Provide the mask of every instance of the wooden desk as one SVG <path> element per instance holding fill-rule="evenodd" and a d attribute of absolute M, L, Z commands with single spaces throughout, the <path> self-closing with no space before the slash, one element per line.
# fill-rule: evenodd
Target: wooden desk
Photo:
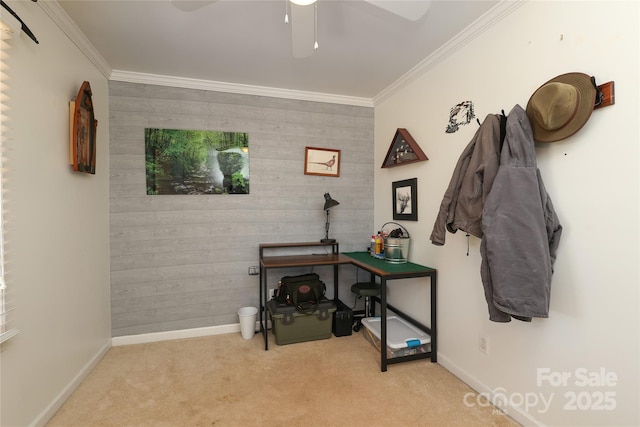
<path fill-rule="evenodd" d="M 339 253 L 339 243 L 305 242 L 299 243 L 267 243 L 259 245 L 260 257 L 260 330 L 263 335 L 265 346 L 265 350 L 268 350 L 268 330 L 267 325 L 268 315 L 266 306 L 268 299 L 268 287 L 267 278 L 269 269 L 280 268 L 308 267 L 325 266 L 333 266 L 334 272 L 334 300 L 338 301 L 338 266 L 341 264 L 348 264 L 353 261 L 349 258 Z M 278 250 L 296 248 L 309 248 L 324 247 L 330 247 L 332 253 L 320 254 L 285 255 L 267 256 L 264 255 L 265 250 Z"/>
<path fill-rule="evenodd" d="M 333 266 L 334 272 L 334 299 L 338 301 L 338 267 L 342 264 L 352 264 L 370 273 L 372 282 L 378 276 L 381 284 L 381 297 L 373 299 L 381 305 L 381 371 L 385 373 L 388 365 L 411 360 L 430 358 L 432 362 L 437 362 L 437 271 L 432 268 L 412 263 L 395 264 L 371 257 L 368 252 L 359 252 L 339 253 L 339 243 L 302 242 L 300 243 L 268 243 L 259 245 L 260 257 L 260 330 L 263 335 L 266 350 L 268 350 L 268 332 L 267 323 L 268 315 L 266 306 L 268 299 L 268 289 L 267 278 L 269 269 L 282 268 L 326 266 Z M 426 277 L 430 277 L 431 323 L 430 328 L 417 321 L 401 311 L 387 304 L 386 297 L 386 281 L 391 280 Z M 430 334 L 431 340 L 431 352 L 387 359 L 386 350 L 387 344 L 387 309 L 391 310 L 418 328 Z M 265 250 L 277 250 L 299 248 L 327 247 L 331 247 L 331 252 L 326 254 L 311 254 L 264 256 Z"/>
<path fill-rule="evenodd" d="M 351 252 L 341 254 L 350 259 L 352 264 L 367 271 L 372 275 L 371 280 L 374 281 L 376 276 L 380 278 L 381 290 L 380 298 L 373 299 L 380 303 L 381 311 L 381 371 L 385 373 L 388 365 L 411 360 L 430 358 L 432 362 L 437 363 L 437 270 L 421 265 L 408 262 L 399 264 L 390 263 L 370 256 L 368 252 Z M 391 280 L 413 278 L 430 277 L 431 321 L 430 328 L 424 325 L 397 309 L 387 304 L 386 297 L 386 281 Z M 387 309 L 391 310 L 418 328 L 430 334 L 431 338 L 431 352 L 419 354 L 387 359 L 386 349 L 387 345 Z"/>

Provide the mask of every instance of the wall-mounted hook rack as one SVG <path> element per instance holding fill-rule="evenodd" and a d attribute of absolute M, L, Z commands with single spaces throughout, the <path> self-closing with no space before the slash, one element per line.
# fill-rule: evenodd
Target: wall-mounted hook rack
<path fill-rule="evenodd" d="M 596 86 L 602 95 L 602 98 L 600 103 L 594 106 L 594 110 L 610 106 L 615 104 L 614 81 L 609 82 Z"/>

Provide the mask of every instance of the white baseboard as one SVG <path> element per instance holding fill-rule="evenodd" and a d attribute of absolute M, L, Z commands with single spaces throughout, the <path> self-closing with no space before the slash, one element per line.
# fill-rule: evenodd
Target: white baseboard
<path fill-rule="evenodd" d="M 47 423 L 76 389 L 84 380 L 106 354 L 111 347 L 111 343 L 107 342 L 65 387 L 61 391 L 51 403 L 39 414 L 31 425 L 33 427 L 38 427 L 45 426 Z"/>
<path fill-rule="evenodd" d="M 438 356 L 438 363 L 477 392 L 483 394 L 483 396 L 490 398 L 494 397 L 493 390 L 463 369 L 458 366 L 445 356 L 439 353 Z M 502 402 L 492 402 L 491 403 L 507 414 L 513 419 L 524 426 L 535 426 L 542 427 L 545 425 L 534 418 L 528 413 L 516 407 L 503 407 Z"/>
<path fill-rule="evenodd" d="M 196 328 L 180 330 L 161 332 L 116 337 L 112 338 L 112 346 L 118 346 L 155 342 L 170 340 L 190 338 L 232 333 L 240 333 L 240 323 L 224 325 Z M 260 323 L 256 322 L 256 330 L 260 331 Z M 270 321 L 267 325 L 269 328 Z"/>
<path fill-rule="evenodd" d="M 43 427 L 49 421 L 105 355 L 112 346 L 119 346 L 162 341 L 215 335 L 233 333 L 240 333 L 240 323 L 226 325 L 162 332 L 118 337 L 114 337 L 101 348 L 94 356 L 62 390 L 56 397 L 39 415 L 29 427 Z M 260 331 L 260 322 L 256 322 L 256 331 Z M 270 321 L 267 321 L 267 327 L 270 328 Z"/>

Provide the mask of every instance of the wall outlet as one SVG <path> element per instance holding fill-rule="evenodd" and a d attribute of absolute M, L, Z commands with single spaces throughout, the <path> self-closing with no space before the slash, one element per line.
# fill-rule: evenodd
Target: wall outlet
<path fill-rule="evenodd" d="M 486 337 L 480 337 L 479 342 L 479 350 L 484 353 L 488 355 L 489 353 L 489 345 L 488 338 Z"/>
<path fill-rule="evenodd" d="M 259 273 L 258 266 L 250 266 L 248 269 L 248 274 L 251 275 L 258 275 Z"/>

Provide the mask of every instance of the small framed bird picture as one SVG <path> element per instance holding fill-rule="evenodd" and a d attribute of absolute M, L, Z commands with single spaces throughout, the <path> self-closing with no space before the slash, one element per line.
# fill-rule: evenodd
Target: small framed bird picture
<path fill-rule="evenodd" d="M 337 177 L 340 177 L 340 150 L 322 148 L 306 147 L 305 158 L 305 166 L 304 173 L 307 175 L 313 175 Z"/>

